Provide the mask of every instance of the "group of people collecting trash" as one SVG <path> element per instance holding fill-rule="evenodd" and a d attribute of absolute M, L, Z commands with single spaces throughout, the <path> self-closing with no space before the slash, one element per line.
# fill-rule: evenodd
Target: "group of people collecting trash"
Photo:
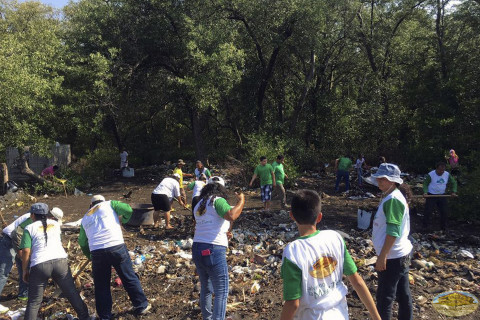
<path fill-rule="evenodd" d="M 272 188 L 278 191 L 282 207 L 289 210 L 290 217 L 297 225 L 299 237 L 284 247 L 281 270 L 284 303 L 280 319 L 327 319 L 336 320 L 349 318 L 346 297 L 348 290 L 342 279 L 345 276 L 368 311 L 371 319 L 391 319 L 393 301 L 398 301 L 398 319 L 413 319 L 412 298 L 409 285 L 409 269 L 412 245 L 409 239 L 410 219 L 408 202 L 399 188 L 403 181 L 399 167 L 391 163 L 381 163 L 376 173 L 371 175 L 371 180 L 382 192 L 382 197 L 373 221 L 372 240 L 377 257 L 375 268 L 378 274 L 378 285 L 375 302 L 368 288 L 360 275 L 342 236 L 334 230 L 317 230 L 317 225 L 327 213 L 322 212 L 321 197 L 316 191 L 304 189 L 295 192 L 288 207 L 283 184 L 286 177 L 283 166 L 284 157 L 280 154 L 272 166 L 265 157 L 261 157 L 249 184 L 251 187 L 257 176 L 260 180 L 261 196 L 266 211 L 270 208 Z M 129 253 L 124 241 L 121 225 L 130 221 L 133 211 L 129 204 L 118 201 L 108 201 L 101 194 L 91 197 L 90 207 L 82 219 L 78 242 L 83 253 L 92 263 L 92 275 L 94 282 L 96 316 L 91 315 L 76 289 L 61 240 L 61 223 L 64 213 L 58 208 L 49 209 L 48 204 L 36 203 L 31 206 L 30 211 L 3 228 L 0 243 L 0 294 L 3 289 L 15 260 L 20 274 L 19 298 L 28 299 L 24 320 L 36 320 L 48 279 L 52 278 L 72 305 L 80 320 L 112 318 L 112 299 L 110 288 L 112 266 L 117 273 L 131 301 L 133 315 L 149 314 L 151 308 L 138 277 L 134 271 Z M 182 172 L 184 161 L 180 159 L 172 175 L 164 178 L 151 194 L 155 226 L 159 227 L 161 217 L 165 216 L 165 229 L 172 229 L 170 213 L 174 199 L 187 210 L 191 208 L 195 225 L 192 255 L 201 284 L 199 305 L 203 319 L 225 319 L 229 286 L 227 251 L 234 221 L 241 215 L 245 204 L 245 195 L 239 191 L 231 201 L 222 177 L 213 175 L 199 160 L 196 164 L 195 180 L 185 186 L 193 191 L 191 207 L 187 203 L 183 180 L 188 175 Z M 441 162 L 426 178 L 425 193 L 432 195 L 445 193 L 447 183 L 453 183 Z M 436 202 L 427 207 L 439 206 L 441 214 L 443 203 Z M 6 312 L 7 308 L 1 305 L 0 312 Z M 23 235 L 16 241 L 19 231 Z"/>

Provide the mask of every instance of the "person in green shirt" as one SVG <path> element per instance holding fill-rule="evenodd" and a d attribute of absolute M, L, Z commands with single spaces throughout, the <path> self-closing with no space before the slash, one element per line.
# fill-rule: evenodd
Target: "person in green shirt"
<path fill-rule="evenodd" d="M 273 168 L 268 162 L 267 158 L 264 156 L 260 156 L 260 163 L 255 169 L 254 173 L 250 182 L 248 186 L 252 187 L 254 180 L 258 177 L 260 178 L 261 194 L 261 198 L 264 205 L 265 210 L 270 210 L 270 205 L 272 189 L 272 184 L 274 188 L 276 185 L 276 180 Z"/>
<path fill-rule="evenodd" d="M 349 192 L 349 170 L 350 170 L 352 166 L 352 162 L 351 157 L 347 156 L 345 156 L 337 159 L 336 158 L 335 164 L 336 180 L 335 187 L 335 191 L 338 192 L 339 190 L 339 185 L 342 179 L 345 181 L 345 185 L 346 187 L 345 192 Z"/>
<path fill-rule="evenodd" d="M 278 155 L 276 161 L 272 163 L 272 166 L 274 170 L 274 173 L 276 182 L 276 186 L 274 192 L 274 197 L 279 197 L 281 201 L 281 205 L 282 209 L 286 209 L 287 208 L 286 203 L 286 192 L 284 186 L 284 179 L 289 177 L 285 174 L 284 169 L 284 156 L 282 155 Z"/>

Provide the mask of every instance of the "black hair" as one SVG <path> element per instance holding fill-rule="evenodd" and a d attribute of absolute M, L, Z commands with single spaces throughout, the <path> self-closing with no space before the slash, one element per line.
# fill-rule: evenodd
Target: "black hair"
<path fill-rule="evenodd" d="M 47 215 L 41 214 L 34 214 L 35 220 L 37 220 L 41 221 L 43 226 L 45 239 L 45 246 L 47 246 L 48 235 L 47 234 Z"/>
<path fill-rule="evenodd" d="M 212 199 L 215 197 L 222 197 L 226 199 L 228 199 L 227 192 L 226 188 L 224 186 L 219 183 L 208 183 L 202 190 L 200 195 L 200 199 L 199 201 L 200 205 L 197 211 L 198 215 L 203 215 L 206 211 L 206 207 L 208 199 Z M 213 202 L 211 202 L 210 205 L 213 206 Z"/>
<path fill-rule="evenodd" d="M 437 161 L 435 168 L 439 168 L 441 166 L 446 167 L 446 163 L 442 161 L 438 162 Z"/>
<path fill-rule="evenodd" d="M 284 159 L 284 155 L 281 154 L 277 156 L 277 160 L 283 160 Z"/>
<path fill-rule="evenodd" d="M 261 156 L 260 159 L 260 161 L 262 161 L 268 158 L 265 156 Z"/>
<path fill-rule="evenodd" d="M 91 207 L 92 207 L 98 204 L 99 203 L 103 202 L 103 200 L 98 200 L 93 202 L 92 202 L 90 206 Z"/>
<path fill-rule="evenodd" d="M 316 191 L 304 189 L 296 192 L 292 199 L 291 204 L 291 208 L 292 214 L 298 224 L 303 225 L 316 225 L 316 222 L 318 215 L 321 211 L 321 197 Z"/>

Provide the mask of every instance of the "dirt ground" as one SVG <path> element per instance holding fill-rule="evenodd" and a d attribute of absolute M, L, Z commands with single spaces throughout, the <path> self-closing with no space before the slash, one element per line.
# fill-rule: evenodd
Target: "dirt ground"
<path fill-rule="evenodd" d="M 231 289 L 228 302 L 227 315 L 233 319 L 278 319 L 282 308 L 282 281 L 280 277 L 280 265 L 283 246 L 295 237 L 296 230 L 285 211 L 281 211 L 278 201 L 273 201 L 273 211 L 263 212 L 258 189 L 245 189 L 246 203 L 244 211 L 234 226 L 234 238 L 230 243 L 228 258 Z M 201 319 L 198 303 L 199 295 L 199 280 L 195 273 L 195 266 L 188 256 L 191 252 L 186 240 L 193 237 L 194 227 L 190 212 L 183 210 L 174 203 L 173 223 L 176 229 L 172 231 L 158 230 L 147 227 L 143 236 L 137 227 L 126 227 L 124 234 L 127 247 L 137 255 L 144 254 L 147 258 L 143 264 L 136 267 L 145 292 L 153 307 L 151 313 L 141 317 L 145 319 Z M 380 198 L 353 200 L 333 190 L 334 179 L 332 175 L 310 173 L 297 180 L 295 188 L 312 188 L 322 193 L 324 219 L 317 228 L 341 230 L 351 237 L 346 242 L 359 267 L 359 273 L 365 280 L 373 296 L 376 290 L 377 278 L 371 266 L 365 265 L 364 260 L 375 255 L 363 242 L 371 237 L 370 232 L 357 230 L 357 208 L 374 209 L 378 204 Z M 420 272 L 421 277 L 411 287 L 414 304 L 414 319 L 448 319 L 433 309 L 431 301 L 436 294 L 449 290 L 465 290 L 480 298 L 478 254 L 468 261 L 455 257 L 440 254 L 437 258 L 444 263 L 452 263 L 451 267 L 435 268 L 429 272 Z M 92 190 L 82 190 L 88 194 L 102 194 L 109 200 L 118 200 L 133 204 L 150 203 L 150 193 L 161 180 L 162 173 L 138 170 L 134 179 L 115 177 Z M 422 212 L 422 202 L 414 202 L 411 216 L 412 233 L 416 233 L 420 243 L 434 237 L 437 243 L 459 244 L 464 239 L 478 234 L 478 224 L 451 221 L 448 236 L 426 235 L 419 234 L 420 218 L 416 212 Z M 89 206 L 90 196 L 67 196 L 57 195 L 44 198 L 40 195 L 37 200 L 62 209 L 65 214 L 65 222 L 75 221 L 81 218 Z M 62 298 L 54 299 L 50 297 L 55 288 L 52 282 L 45 293 L 42 318 L 66 318 L 65 314 L 74 313 L 67 301 Z M 113 309 L 118 319 L 134 319 L 128 311 L 131 305 L 123 288 L 115 285 L 116 274 L 112 274 Z M 62 241 L 69 254 L 73 274 L 85 258 L 81 253 L 76 242 L 78 231 L 65 229 Z M 16 299 L 17 285 L 17 272 L 14 268 L 2 295 L 1 303 L 15 310 L 26 304 Z M 92 312 L 96 309 L 89 266 L 76 282 Z M 226 175 L 232 195 L 229 200 L 231 204 L 236 202 L 232 187 L 244 187 L 245 178 L 233 167 L 226 166 L 221 169 L 213 169 L 214 173 Z M 368 314 L 350 285 L 348 299 L 350 318 L 356 320 L 368 318 Z M 27 212 L 31 203 L 25 203 L 22 207 L 3 211 L 7 223 L 13 221 L 15 217 Z M 478 310 L 462 319 L 480 319 L 480 311 Z M 253 283 L 258 283 L 259 289 L 251 292 Z M 379 191 L 373 187 L 367 190 L 375 194 Z M 127 200 L 123 195 L 133 191 Z M 478 249 L 480 245 L 470 244 Z M 190 203 L 191 194 L 187 194 Z M 165 272 L 160 271 L 162 265 Z"/>

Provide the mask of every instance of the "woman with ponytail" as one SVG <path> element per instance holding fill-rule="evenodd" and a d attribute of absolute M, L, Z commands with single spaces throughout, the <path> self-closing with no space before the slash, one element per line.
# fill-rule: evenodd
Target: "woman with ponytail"
<path fill-rule="evenodd" d="M 203 319 L 222 320 L 225 318 L 228 293 L 228 268 L 226 258 L 226 250 L 228 246 L 228 234 L 231 229 L 231 223 L 239 217 L 243 209 L 245 202 L 243 193 L 237 194 L 238 203 L 233 207 L 227 203 L 227 193 L 224 180 L 219 177 L 211 177 L 207 185 L 201 190 L 200 199 L 194 209 L 194 216 L 196 224 L 192 254 L 200 280 L 201 285 L 200 298 L 200 305 Z M 215 296 L 214 304 L 212 309 L 212 292 Z"/>
<path fill-rule="evenodd" d="M 48 206 L 43 203 L 37 203 L 32 205 L 30 210 L 32 223 L 25 227 L 22 239 L 19 247 L 22 251 L 23 280 L 28 283 L 28 302 L 25 314 L 24 320 L 36 320 L 39 308 L 43 299 L 44 290 L 48 282 L 49 278 L 53 278 L 55 282 L 60 288 L 75 310 L 80 320 L 86 320 L 90 318 L 86 304 L 84 303 L 76 289 L 68 264 L 67 255 L 61 243 L 61 234 L 60 225 L 57 220 L 48 218 L 49 210 Z"/>

